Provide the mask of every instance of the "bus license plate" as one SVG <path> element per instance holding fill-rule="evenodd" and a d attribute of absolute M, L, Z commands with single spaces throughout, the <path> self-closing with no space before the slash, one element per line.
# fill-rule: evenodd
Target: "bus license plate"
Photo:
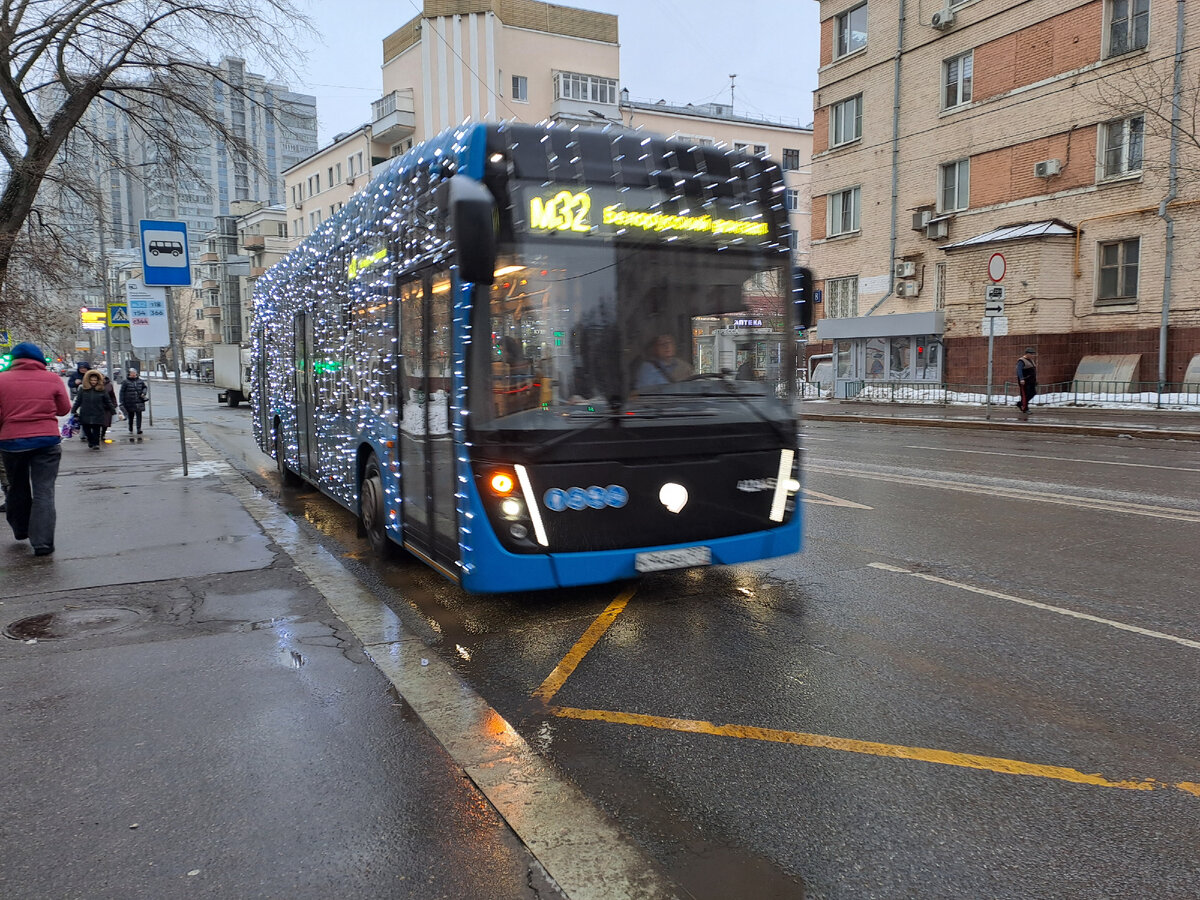
<path fill-rule="evenodd" d="M 635 556 L 635 567 L 637 571 L 642 573 L 698 566 L 711 565 L 711 552 L 709 547 L 705 546 L 692 547 L 640 553 Z"/>

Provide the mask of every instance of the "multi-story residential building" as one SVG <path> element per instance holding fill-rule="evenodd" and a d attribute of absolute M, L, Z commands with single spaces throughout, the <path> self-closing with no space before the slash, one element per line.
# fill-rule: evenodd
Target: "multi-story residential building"
<path fill-rule="evenodd" d="M 739 115 L 730 104 L 679 105 L 634 101 L 621 88 L 617 16 L 531 0 L 425 0 L 420 13 L 382 40 L 382 97 L 373 103 L 371 123 L 343 136 L 286 172 L 291 236 L 296 243 L 336 210 L 369 179 L 358 179 L 426 138 L 466 120 L 585 123 L 641 128 L 702 143 L 718 143 L 767 154 L 781 161 L 786 174 L 797 258 L 808 260 L 809 171 L 813 130 L 796 123 Z"/>
<path fill-rule="evenodd" d="M 204 235 L 204 252 L 197 258 L 199 303 L 195 316 L 204 322 L 201 356 L 211 356 L 211 346 L 216 343 L 241 343 L 249 332 L 253 313 L 252 300 L 254 283 L 270 266 L 284 257 L 290 246 L 287 235 L 287 211 L 283 206 L 236 200 L 231 203 L 231 215 L 216 217 L 214 224 Z"/>
<path fill-rule="evenodd" d="M 1038 348 L 1041 382 L 1071 381 L 1086 358 L 1097 371 L 1131 371 L 1133 381 L 1179 383 L 1191 357 L 1200 352 L 1200 297 L 1187 273 L 1200 262 L 1200 213 L 1194 128 L 1172 141 L 1171 105 L 1176 66 L 1190 107 L 1200 67 L 1181 38 L 1198 33 L 1200 12 L 1163 0 L 820 0 L 821 56 L 815 103 L 813 174 L 822 192 L 812 200 L 812 259 L 823 289 L 822 349 L 834 351 L 839 390 L 851 392 L 862 382 L 927 380 L 979 385 L 986 379 L 987 331 L 994 323 L 998 381 L 1012 380 L 1012 364 L 1027 344 Z M 985 317 L 986 294 L 997 285 L 1005 290 L 1003 316 Z"/>

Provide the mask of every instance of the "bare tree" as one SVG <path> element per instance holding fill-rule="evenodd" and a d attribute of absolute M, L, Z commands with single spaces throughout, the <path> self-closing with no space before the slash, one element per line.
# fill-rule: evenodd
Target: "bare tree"
<path fill-rule="evenodd" d="M 159 172 L 186 169 L 188 153 L 199 134 L 214 134 L 226 143 L 232 156 L 257 164 L 251 145 L 206 102 L 215 78 L 229 94 L 255 102 L 244 86 L 195 58 L 199 48 L 274 61 L 296 59 L 295 35 L 309 25 L 291 0 L 4 0 L 0 5 L 0 151 L 9 172 L 0 189 L 0 303 L 10 309 L 9 266 L 22 241 L 40 228 L 33 214 L 38 193 L 48 178 L 55 179 L 86 203 L 89 193 L 94 201 L 93 177 L 80 180 L 70 175 L 70 165 L 57 177 L 51 171 L 72 135 L 104 149 L 105 135 L 88 131 L 84 117 L 93 103 L 109 104 L 122 110 L 153 152 Z"/>

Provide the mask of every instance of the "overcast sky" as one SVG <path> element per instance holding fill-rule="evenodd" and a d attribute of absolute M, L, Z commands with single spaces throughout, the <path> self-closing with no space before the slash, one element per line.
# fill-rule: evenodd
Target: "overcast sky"
<path fill-rule="evenodd" d="M 664 100 L 681 104 L 729 100 L 730 73 L 736 73 L 735 107 L 738 112 L 809 123 L 812 118 L 812 92 L 815 88 L 819 41 L 818 4 L 812 0 L 570 0 L 560 3 L 619 15 L 621 82 L 634 99 Z M 421 10 L 421 0 L 310 0 L 309 11 L 319 35 L 302 70 L 303 81 L 291 87 L 317 96 L 321 145 L 327 143 L 334 134 L 358 127 L 370 118 L 370 103 L 381 95 L 381 40 Z"/>

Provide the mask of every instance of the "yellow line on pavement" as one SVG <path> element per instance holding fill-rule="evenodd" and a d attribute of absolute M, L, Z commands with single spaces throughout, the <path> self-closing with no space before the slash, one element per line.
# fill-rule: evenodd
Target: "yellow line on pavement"
<path fill-rule="evenodd" d="M 619 615 L 636 592 L 636 586 L 631 586 L 623 591 L 594 621 L 584 634 L 531 696 L 544 702 L 549 702 Z"/>
<path fill-rule="evenodd" d="M 1017 760 L 926 748 L 912 747 L 752 726 L 734 725 L 623 712 L 550 706 L 549 712 L 558 717 L 645 727 L 674 731 L 780 743 L 983 770 L 1004 774 L 1031 776 L 1094 786 L 1146 791 L 1175 787 L 1200 798 L 1200 784 L 1188 782 L 1168 783 L 1153 779 L 1112 781 L 1098 774 L 1084 773 L 1071 768 L 1030 763 Z"/>

